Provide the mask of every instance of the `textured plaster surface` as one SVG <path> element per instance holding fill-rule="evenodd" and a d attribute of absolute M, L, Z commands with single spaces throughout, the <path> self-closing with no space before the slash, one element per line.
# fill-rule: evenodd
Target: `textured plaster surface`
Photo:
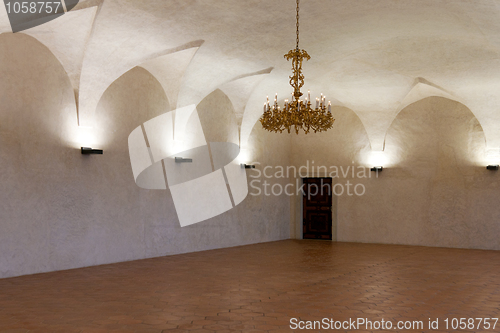
<path fill-rule="evenodd" d="M 409 105 L 400 112 L 389 129 L 386 140 L 384 169 L 377 178 L 371 171 L 371 178 L 352 177 L 351 172 L 345 177 L 334 178 L 334 183 L 345 184 L 347 180 L 354 184 L 363 184 L 367 191 L 361 196 L 344 194 L 337 197 L 337 206 L 334 215 L 336 220 L 337 241 L 385 243 L 500 250 L 498 238 L 500 231 L 500 210 L 495 197 L 500 187 L 497 173 L 486 170 L 483 158 L 486 149 L 483 129 L 470 110 L 460 103 L 440 97 L 430 97 Z M 294 165 L 298 167 L 314 160 L 316 166 L 370 166 L 370 151 L 368 138 L 356 116 L 347 109 L 336 109 L 334 113 L 337 120 L 333 130 L 323 134 L 293 137 L 292 150 Z M 295 200 L 296 237 L 300 237 L 300 201 Z"/>
<path fill-rule="evenodd" d="M 11 34 L 4 6 L 0 6 L 0 135 L 1 190 L 0 276 L 10 276 L 285 238 L 290 234 L 300 237 L 300 225 L 286 223 L 300 214 L 295 198 L 250 196 L 236 208 L 201 225 L 179 228 L 169 191 L 145 191 L 135 186 L 126 147 L 129 133 L 145 121 L 176 108 L 197 105 L 207 140 L 240 143 L 242 163 L 258 162 L 264 165 L 301 165 L 309 159 L 319 165 L 371 165 L 370 153 L 384 149 L 386 169 L 378 179 L 363 180 L 367 190 L 363 197 L 338 197 L 336 235 L 339 241 L 364 241 L 498 249 L 498 211 L 493 198 L 498 189 L 495 173 L 484 171 L 485 164 L 500 162 L 499 100 L 500 80 L 500 3 L 488 0 L 451 2 L 443 0 L 403 1 L 304 1 L 301 6 L 301 45 L 313 58 L 304 64 L 305 86 L 313 96 L 323 93 L 333 101 L 336 124 L 328 133 L 297 136 L 269 134 L 256 125 L 266 96 L 277 92 L 281 100 L 290 97 L 290 64 L 282 56 L 295 45 L 294 3 L 289 1 L 242 1 L 86 0 L 59 19 L 21 33 Z M 86 158 L 76 152 L 81 145 L 105 148 L 105 155 Z M 190 114 L 175 116 L 176 126 L 189 123 Z"/>
<path fill-rule="evenodd" d="M 225 88 L 236 109 L 241 125 L 241 141 L 244 146 L 260 113 L 265 96 L 278 92 L 282 99 L 287 98 L 291 91 L 287 81 L 291 65 L 283 59 L 283 54 L 295 46 L 295 5 L 285 0 L 267 1 L 163 1 L 107 0 L 103 1 L 81 1 L 73 11 L 54 21 L 26 32 L 38 38 L 60 59 L 77 91 L 80 123 L 86 126 L 94 126 L 93 116 L 102 94 L 113 81 L 135 66 L 146 63 L 169 92 L 175 92 L 173 96 L 168 96 L 173 108 L 197 104 L 211 92 L 237 78 L 272 67 L 273 71 L 260 82 L 245 80 L 238 82 L 238 87 Z M 301 4 L 301 45 L 313 58 L 304 64 L 305 88 L 317 96 L 321 91 L 336 104 L 348 107 L 358 115 L 366 128 L 373 150 L 383 150 L 385 134 L 396 115 L 405 105 L 409 96 L 415 95 L 416 80 L 434 89 L 417 89 L 421 97 L 445 95 L 466 105 L 482 125 L 489 148 L 500 149 L 500 133 L 496 130 L 500 117 L 497 111 L 500 70 L 499 62 L 500 42 L 499 3 L 490 0 L 449 2 L 444 0 L 404 1 L 383 0 L 374 2 L 330 1 L 311 0 Z M 163 66 L 158 59 L 180 47 L 200 40 L 205 41 L 194 57 L 188 51 L 182 59 L 171 59 Z M 0 32 L 10 32 L 4 7 L 0 11 Z M 162 78 L 169 76 L 175 79 L 176 85 L 170 81 L 167 85 Z"/>
<path fill-rule="evenodd" d="M 47 48 L 33 38 L 23 34 L 1 34 L 0 40 L 0 188 L 0 277 L 5 277 L 181 253 L 289 238 L 289 203 L 279 198 L 248 198 L 233 210 L 197 225 L 180 228 L 169 190 L 143 190 L 135 184 L 128 154 L 127 138 L 131 131 L 144 122 L 169 110 L 169 103 L 162 86 L 149 72 L 138 66 L 122 76 L 105 91 L 95 114 L 97 121 L 89 136 L 77 125 L 73 89 L 63 67 Z M 281 139 L 270 142 L 260 141 L 261 134 L 257 128 L 252 136 L 255 158 L 271 163 L 289 164 L 289 140 Z M 237 124 L 233 119 L 233 130 L 221 135 L 215 126 L 207 131 L 207 137 L 230 142 L 236 140 Z M 104 155 L 85 156 L 80 154 L 79 147 L 86 144 L 87 137 L 93 145 L 104 149 Z M 220 103 L 229 118 L 232 106 L 228 98 L 219 92 Z M 203 115 L 210 120 L 208 113 L 222 110 L 202 107 Z"/>

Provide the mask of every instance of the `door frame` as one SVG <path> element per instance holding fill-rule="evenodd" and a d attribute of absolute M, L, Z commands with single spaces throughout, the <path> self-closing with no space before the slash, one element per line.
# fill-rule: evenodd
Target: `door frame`
<path fill-rule="evenodd" d="M 292 222 L 290 230 L 292 239 L 303 239 L 303 198 L 302 194 L 291 197 Z M 332 192 L 332 205 L 331 209 L 332 213 L 332 241 L 337 241 L 338 227 L 338 197 Z M 335 179 L 325 174 L 320 174 L 308 172 L 305 177 L 298 177 L 300 186 L 303 186 L 303 178 L 332 178 L 332 188 L 336 185 Z"/>

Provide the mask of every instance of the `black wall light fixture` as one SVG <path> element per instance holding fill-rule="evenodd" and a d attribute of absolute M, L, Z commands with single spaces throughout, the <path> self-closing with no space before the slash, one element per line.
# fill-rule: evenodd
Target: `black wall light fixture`
<path fill-rule="evenodd" d="M 372 167 L 370 170 L 372 171 L 379 172 L 383 171 L 383 167 L 382 166 L 378 166 L 376 167 Z"/>
<path fill-rule="evenodd" d="M 242 168 L 248 169 L 252 169 L 255 168 L 255 165 L 250 165 L 242 163 L 243 164 L 240 164 Z"/>
<path fill-rule="evenodd" d="M 81 154 L 87 155 L 94 154 L 103 154 L 103 150 L 101 149 L 95 149 L 88 147 L 81 147 Z"/>
<path fill-rule="evenodd" d="M 175 162 L 178 163 L 191 163 L 193 160 L 191 158 L 175 157 Z"/>
<path fill-rule="evenodd" d="M 489 165 L 485 168 L 488 170 L 497 170 L 499 169 L 499 165 Z"/>

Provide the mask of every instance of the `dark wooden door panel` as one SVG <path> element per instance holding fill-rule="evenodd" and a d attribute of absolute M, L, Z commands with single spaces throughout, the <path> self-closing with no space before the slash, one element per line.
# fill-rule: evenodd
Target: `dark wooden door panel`
<path fill-rule="evenodd" d="M 306 215 L 306 232 L 304 238 L 315 239 L 331 239 L 331 211 L 309 211 Z"/>
<path fill-rule="evenodd" d="M 332 214 L 331 210 L 332 204 L 332 178 L 304 178 L 303 216 L 303 239 L 332 239 Z"/>

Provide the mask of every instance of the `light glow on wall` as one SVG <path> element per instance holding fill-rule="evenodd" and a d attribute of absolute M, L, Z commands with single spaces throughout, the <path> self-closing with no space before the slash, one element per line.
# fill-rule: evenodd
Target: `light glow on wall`
<path fill-rule="evenodd" d="M 240 148 L 240 150 L 239 154 L 235 160 L 235 162 L 237 162 L 239 164 L 243 163 L 244 164 L 251 164 L 252 160 L 251 151 L 249 148 Z"/>
<path fill-rule="evenodd" d="M 361 153 L 361 164 L 368 168 L 377 167 L 381 166 L 385 168 L 389 168 L 396 167 L 403 163 L 404 153 L 401 147 L 391 146 L 393 147 L 387 147 L 383 150 L 366 150 Z"/>
<path fill-rule="evenodd" d="M 486 150 L 486 159 L 484 164 L 489 165 L 499 165 L 500 163 L 500 149 L 498 148 L 489 148 L 487 149 Z"/>
<path fill-rule="evenodd" d="M 80 142 L 82 145 L 87 146 L 95 146 L 97 143 L 96 137 L 94 133 L 94 128 L 89 126 L 78 126 L 75 132 L 75 141 Z"/>
<path fill-rule="evenodd" d="M 67 142 L 68 146 L 81 150 L 81 147 L 89 147 L 98 148 L 102 149 L 106 140 L 104 132 L 99 130 L 95 127 L 85 126 L 79 126 L 75 124 L 69 124 L 66 128 L 66 130 L 63 136 L 63 140 Z"/>
<path fill-rule="evenodd" d="M 103 118 L 105 119 L 94 120 L 92 126 L 84 126 L 78 125 L 78 121 L 76 117 L 75 118 L 76 112 L 74 101 L 69 101 L 62 113 L 64 117 L 61 121 L 61 125 L 58 129 L 57 134 L 65 146 L 80 150 L 83 147 L 89 147 L 101 149 L 104 149 L 113 138 L 114 131 L 110 131 L 108 127 L 110 123 L 110 119 Z"/>
<path fill-rule="evenodd" d="M 386 167 L 388 163 L 388 159 L 387 156 L 384 151 L 371 151 L 370 153 L 369 160 L 369 164 L 372 166 L 381 166 Z"/>

